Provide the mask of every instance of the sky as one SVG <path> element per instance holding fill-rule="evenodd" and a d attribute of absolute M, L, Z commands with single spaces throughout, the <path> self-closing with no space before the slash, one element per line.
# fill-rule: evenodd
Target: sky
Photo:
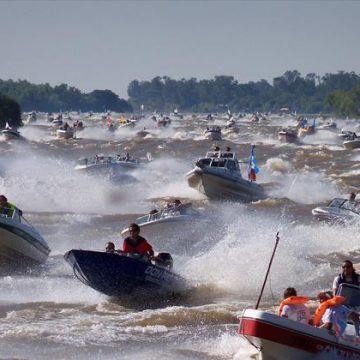
<path fill-rule="evenodd" d="M 234 1 L 196 1 L 192 0 L 132 1 L 53 1 L 49 0 L 35 1 L 0 0 L 0 79 L 26 80 L 34 84 L 48 83 L 53 86 L 65 83 L 87 93 L 96 89 L 109 89 L 127 100 L 127 87 L 132 80 L 144 81 L 150 80 L 157 76 L 167 76 L 176 80 L 194 78 L 199 79 L 211 79 L 219 75 L 233 76 L 240 84 L 265 79 L 271 84 L 273 79 L 288 71 L 297 70 L 304 76 L 309 73 L 320 75 L 342 71 L 360 73 L 360 48 L 359 44 L 360 24 L 360 1 Z"/>

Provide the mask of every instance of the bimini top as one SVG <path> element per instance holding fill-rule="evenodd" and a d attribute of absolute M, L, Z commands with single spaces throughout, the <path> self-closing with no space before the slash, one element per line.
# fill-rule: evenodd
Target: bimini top
<path fill-rule="evenodd" d="M 231 152 L 213 151 L 209 151 L 211 152 L 207 152 L 205 157 L 200 159 L 196 162 L 196 166 L 200 168 L 210 167 L 213 168 L 226 168 L 230 170 L 240 172 L 240 168 L 237 160 L 235 156 L 235 153 Z"/>

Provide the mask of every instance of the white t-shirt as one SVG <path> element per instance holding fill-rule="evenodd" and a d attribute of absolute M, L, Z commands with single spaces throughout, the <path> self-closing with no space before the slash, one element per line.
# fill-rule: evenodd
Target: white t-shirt
<path fill-rule="evenodd" d="M 280 315 L 288 318 L 295 321 L 302 322 L 300 323 L 308 324 L 308 323 L 310 319 L 310 313 L 308 308 L 303 304 L 296 305 L 292 304 L 284 306 Z"/>
<path fill-rule="evenodd" d="M 352 312 L 348 307 L 341 305 L 337 306 L 326 309 L 326 310 L 322 317 L 322 323 L 331 323 L 332 325 L 332 330 L 338 335 L 342 335 L 347 325 L 347 319 L 348 315 Z"/>

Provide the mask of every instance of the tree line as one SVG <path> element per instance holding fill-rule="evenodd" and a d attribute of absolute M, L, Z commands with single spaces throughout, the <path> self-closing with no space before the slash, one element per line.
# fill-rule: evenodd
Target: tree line
<path fill-rule="evenodd" d="M 119 112 L 128 112 L 137 111 L 144 106 L 146 111 L 159 111 L 166 112 L 173 111 L 176 107 L 179 111 L 212 113 L 225 111 L 229 109 L 235 112 L 275 112 L 284 107 L 301 114 L 330 113 L 339 116 L 360 117 L 360 76 L 353 72 L 340 71 L 334 75 L 328 73 L 321 77 L 313 73 L 308 74 L 303 78 L 298 70 L 293 70 L 273 79 L 272 84 L 265 80 L 241 84 L 231 76 L 216 76 L 212 79 L 199 80 L 195 78 L 175 80 L 167 76 L 158 76 L 149 81 L 143 81 L 133 80 L 128 87 L 128 100 L 120 99 L 118 95 L 110 90 L 95 90 L 89 93 L 84 93 L 74 87 L 64 84 L 52 87 L 48 83 L 38 85 L 32 84 L 25 80 L 0 80 L 0 127 L 4 127 L 6 122 L 18 126 L 21 122 L 21 112 L 33 111 L 54 112 L 76 110 L 101 112 L 109 110 Z"/>
<path fill-rule="evenodd" d="M 267 112 L 276 112 L 281 108 L 286 107 L 298 113 L 334 113 L 341 116 L 360 116 L 360 76 L 352 72 L 339 71 L 335 74 L 326 74 L 321 77 L 313 73 L 308 74 L 303 78 L 298 70 L 287 71 L 281 76 L 273 78 L 272 84 L 264 80 L 242 84 L 235 80 L 233 76 L 217 76 L 209 80 L 197 80 L 196 78 L 175 80 L 167 76 L 158 76 L 149 81 L 143 81 L 133 80 L 128 87 L 129 101 L 136 110 L 143 104 L 148 110 L 171 111 L 178 107 L 181 111 L 204 112 L 218 112 L 228 108 L 235 112 L 252 112 L 256 111 Z"/>
<path fill-rule="evenodd" d="M 52 87 L 48 83 L 44 84 L 36 85 L 24 80 L 12 81 L 14 80 L 0 80 L 0 93 L 11 97 L 21 105 L 22 110 L 26 112 L 34 110 L 43 112 L 78 111 L 88 112 L 86 111 L 103 112 L 110 109 L 119 112 L 131 112 L 132 108 L 128 101 L 119 98 L 119 96 L 110 90 L 95 90 L 89 93 L 84 93 L 74 87 L 64 84 Z"/>

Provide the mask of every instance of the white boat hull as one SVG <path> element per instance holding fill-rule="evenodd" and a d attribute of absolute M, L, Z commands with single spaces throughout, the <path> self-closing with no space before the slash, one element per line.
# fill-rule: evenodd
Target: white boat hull
<path fill-rule="evenodd" d="M 170 226 L 176 225 L 174 226 L 179 225 L 182 227 L 184 222 L 190 221 L 194 219 L 194 216 L 190 215 L 179 215 L 175 216 L 171 216 L 162 218 L 156 220 L 150 221 L 140 224 L 138 224 L 141 229 L 141 233 L 142 235 L 146 235 L 148 236 L 154 232 L 152 230 L 157 231 L 159 226 L 160 227 L 166 225 L 172 225 Z M 126 229 L 122 230 L 121 235 L 126 236 L 130 235 L 127 227 Z"/>
<path fill-rule="evenodd" d="M 6 130 L 2 130 L 2 134 L 6 140 L 10 140 L 21 139 L 22 137 L 18 131 L 11 130 L 5 129 Z"/>
<path fill-rule="evenodd" d="M 3 266 L 16 266 L 25 267 L 32 264 L 40 264 L 45 262 L 50 252 L 50 249 L 45 241 L 38 232 L 31 227 L 23 223 L 4 217 L 0 217 L 0 264 Z"/>
<path fill-rule="evenodd" d="M 355 139 L 357 140 L 348 140 L 343 142 L 344 147 L 349 150 L 354 150 L 352 149 L 360 148 L 360 139 Z"/>
<path fill-rule="evenodd" d="M 56 132 L 58 138 L 61 139 L 69 139 L 73 138 L 74 134 L 74 133 L 72 129 L 70 130 L 66 130 L 58 129 Z"/>
<path fill-rule="evenodd" d="M 352 335 L 348 340 L 338 339 L 327 331 L 313 326 L 304 324 L 261 311 L 255 310 L 245 310 L 240 319 L 239 334 L 249 341 L 254 347 L 258 349 L 258 359 L 265 360 L 291 360 L 332 359 L 341 360 L 345 359 L 360 360 L 360 344 L 354 341 L 356 338 Z"/>
<path fill-rule="evenodd" d="M 213 131 L 208 131 L 206 132 L 205 133 L 205 138 L 213 141 L 220 141 L 222 140 L 222 136 L 221 132 Z"/>
<path fill-rule="evenodd" d="M 266 197 L 263 188 L 259 185 L 253 182 L 248 181 L 240 177 L 233 176 L 232 174 L 220 173 L 213 169 L 208 167 L 203 169 L 197 167 L 186 174 L 186 176 L 189 186 L 197 190 L 210 198 L 219 199 L 242 200 L 240 201 L 249 202 L 259 200 Z"/>
<path fill-rule="evenodd" d="M 296 143 L 298 140 L 297 134 L 296 134 L 289 132 L 285 131 L 281 131 L 279 132 L 278 133 L 278 139 L 282 142 L 292 143 Z"/>

